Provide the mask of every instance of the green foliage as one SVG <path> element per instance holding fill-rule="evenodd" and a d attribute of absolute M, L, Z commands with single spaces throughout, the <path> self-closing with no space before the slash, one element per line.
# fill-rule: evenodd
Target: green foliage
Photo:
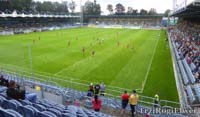
<path fill-rule="evenodd" d="M 128 7 L 127 14 L 130 15 L 137 15 L 138 14 L 138 10 L 136 9 L 131 8 L 133 7 Z"/>
<path fill-rule="evenodd" d="M 87 1 L 86 3 L 85 1 L 85 4 L 83 8 L 83 11 L 84 15 L 100 15 L 101 13 L 101 8 L 100 4 L 97 4 L 96 1 L 92 2 L 91 1 Z"/>
<path fill-rule="evenodd" d="M 36 12 L 43 13 L 51 13 L 60 14 L 64 14 L 68 13 L 68 3 L 66 2 L 62 2 L 62 3 L 46 1 L 42 2 L 36 2 L 32 0 L 9 0 L 6 2 L 1 2 L 0 6 L 0 10 L 2 11 L 6 11 L 6 9 L 7 9 L 12 12 L 15 10 L 18 12 L 29 12 L 31 11 L 33 13 L 38 13 Z"/>
<path fill-rule="evenodd" d="M 147 15 L 148 12 L 146 11 L 148 10 L 142 9 L 140 11 L 140 15 Z"/>
<path fill-rule="evenodd" d="M 115 11 L 116 16 L 117 15 L 121 15 L 125 14 L 125 8 L 121 3 L 117 3 L 119 4 L 116 4 Z"/>
<path fill-rule="evenodd" d="M 68 3 L 66 2 L 59 3 L 57 2 L 44 1 L 43 3 L 39 2 L 36 3 L 35 6 L 36 11 L 41 12 L 51 13 L 60 14 L 65 14 L 69 12 L 68 9 Z"/>
<path fill-rule="evenodd" d="M 169 9 L 167 9 L 164 14 L 165 17 L 168 17 L 170 12 L 172 11 Z"/>
<path fill-rule="evenodd" d="M 72 0 L 69 4 L 69 9 L 70 9 L 73 14 L 75 10 L 76 5 L 77 6 L 75 2 L 75 1 Z"/>
<path fill-rule="evenodd" d="M 148 13 L 150 15 L 156 15 L 157 13 L 157 12 L 155 8 L 151 8 Z"/>
<path fill-rule="evenodd" d="M 12 9 L 12 10 L 16 10 L 20 11 L 24 10 L 25 11 L 29 11 L 31 7 L 32 1 L 33 0 L 12 0 L 11 2 L 10 0 L 10 5 Z"/>
<path fill-rule="evenodd" d="M 113 5 L 112 4 L 108 4 L 107 7 L 108 12 L 109 10 L 110 15 L 113 14 L 114 9 L 113 11 Z"/>

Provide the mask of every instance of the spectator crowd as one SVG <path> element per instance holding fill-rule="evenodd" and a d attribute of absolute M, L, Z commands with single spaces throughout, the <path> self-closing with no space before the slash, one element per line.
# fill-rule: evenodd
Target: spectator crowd
<path fill-rule="evenodd" d="M 182 60 L 185 59 L 190 67 L 194 76 L 196 82 L 200 82 L 200 26 L 199 22 L 193 21 L 183 20 L 175 26 L 170 26 L 168 29 L 169 35 L 170 33 L 170 38 L 174 41 L 179 55 L 181 57 L 178 59 Z"/>

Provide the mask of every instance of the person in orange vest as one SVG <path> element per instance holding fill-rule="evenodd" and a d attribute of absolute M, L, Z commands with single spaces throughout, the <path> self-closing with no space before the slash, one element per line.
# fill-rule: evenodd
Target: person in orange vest
<path fill-rule="evenodd" d="M 134 117 L 134 116 L 136 113 L 136 109 L 135 108 L 137 104 L 139 99 L 139 95 L 137 94 L 136 90 L 133 90 L 133 93 L 130 95 L 129 100 L 129 105 L 130 103 L 132 117 Z"/>

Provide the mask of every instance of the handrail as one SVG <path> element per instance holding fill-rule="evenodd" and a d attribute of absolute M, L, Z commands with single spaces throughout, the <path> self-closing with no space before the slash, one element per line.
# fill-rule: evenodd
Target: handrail
<path fill-rule="evenodd" d="M 40 76 L 45 78 L 54 77 L 52 78 L 57 80 L 61 80 L 65 81 L 63 79 L 71 80 L 76 81 L 82 83 L 86 84 L 85 83 L 89 84 L 92 83 L 84 80 L 80 80 L 80 79 L 67 76 L 56 75 L 44 72 L 39 71 L 35 71 L 34 69 L 34 75 Z M 20 72 L 27 74 L 31 74 L 29 69 L 22 68 L 17 66 L 11 65 L 8 66 L 10 67 L 3 67 L 1 68 L 5 70 L 5 69 L 13 71 Z M 123 88 L 115 86 L 111 86 L 107 85 L 107 88 L 112 88 L 116 90 L 123 91 L 125 90 L 130 91 L 130 90 L 125 89 L 127 88 Z M 135 89 L 139 91 L 141 89 Z M 7 66 L 5 65 L 3 64 L 3 66 Z M 17 68 L 15 69 L 12 68 Z"/>
<path fill-rule="evenodd" d="M 35 80 L 46 83 L 53 83 L 57 85 L 55 86 L 59 86 L 58 82 L 60 81 L 62 82 L 69 83 L 70 86 L 67 87 L 69 87 L 72 86 L 71 88 L 73 89 L 74 87 L 72 85 L 77 86 L 81 86 L 82 88 L 80 89 L 87 88 L 88 88 L 88 85 L 83 83 L 77 82 L 72 79 L 67 79 L 69 80 L 64 79 L 60 79 L 55 77 L 50 77 L 43 75 L 34 73 L 35 78 L 33 79 L 37 79 Z M 20 73 L 19 71 L 14 72 L 8 69 L 4 68 L 1 67 L 0 69 L 0 73 L 3 72 L 3 73 L 7 73 L 11 75 L 11 74 L 15 76 L 21 76 L 23 78 L 29 78 L 27 79 L 34 80 L 32 79 L 31 79 L 32 75 L 31 73 L 27 74 L 25 74 L 27 73 L 23 71 Z M 121 95 L 121 91 L 107 88 L 106 91 L 111 93 L 106 93 L 105 96 L 110 97 L 111 97 L 117 100 L 121 100 L 121 97 L 118 95 Z M 140 95 L 139 103 L 144 103 L 144 104 L 149 106 L 150 103 L 151 107 L 154 103 L 154 99 L 155 98 L 151 97 Z M 164 100 L 160 100 L 160 103 L 165 103 L 164 106 L 169 106 L 177 104 L 174 107 L 180 106 L 180 103 L 172 101 Z M 41 78 L 38 78 L 38 76 L 43 76 L 41 77 L 46 78 L 46 80 Z M 116 95 L 112 93 L 114 93 L 119 93 Z"/>

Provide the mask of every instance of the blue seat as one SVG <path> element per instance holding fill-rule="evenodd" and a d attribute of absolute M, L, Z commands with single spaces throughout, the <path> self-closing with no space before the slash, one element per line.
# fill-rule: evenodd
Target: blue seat
<path fill-rule="evenodd" d="M 192 62 L 190 65 L 191 70 L 194 70 L 196 67 L 194 63 Z"/>
<path fill-rule="evenodd" d="M 77 107 L 76 107 L 72 105 L 68 106 L 67 108 L 70 112 L 71 114 L 76 115 L 77 111 L 78 111 Z"/>
<path fill-rule="evenodd" d="M 0 93 L 5 92 L 7 89 L 7 87 L 0 87 Z"/>
<path fill-rule="evenodd" d="M 15 103 L 8 100 L 4 100 L 3 104 L 2 105 L 3 108 L 8 109 L 12 109 L 17 110 L 17 105 Z"/>
<path fill-rule="evenodd" d="M 83 109 L 79 108 L 78 107 L 77 116 L 84 117 L 88 117 L 88 116 L 84 111 Z"/>
<path fill-rule="evenodd" d="M 56 115 L 52 113 L 47 111 L 42 111 L 44 112 L 39 112 L 39 117 L 58 117 Z"/>
<path fill-rule="evenodd" d="M 17 112 L 13 110 L 8 109 L 3 112 L 3 116 L 1 117 L 24 117 L 22 115 Z"/>
<path fill-rule="evenodd" d="M 59 106 L 58 106 L 54 105 L 56 106 L 51 107 L 61 112 L 65 111 L 63 110 L 65 109 Z"/>
<path fill-rule="evenodd" d="M 0 109 L 0 117 L 3 117 L 5 112 L 5 109 L 1 108 Z"/>
<path fill-rule="evenodd" d="M 50 108 L 46 110 L 49 111 L 53 113 L 58 117 L 61 117 L 61 112 L 56 109 L 52 108 Z"/>
<path fill-rule="evenodd" d="M 63 113 L 71 113 L 70 110 L 64 110 Z"/>
<path fill-rule="evenodd" d="M 33 103 L 33 106 L 40 111 L 45 111 L 46 109 L 46 107 L 40 104 L 37 104 Z"/>
<path fill-rule="evenodd" d="M 180 69 L 183 81 L 184 84 L 187 85 L 189 84 L 189 81 L 183 66 L 181 61 L 178 61 L 178 65 Z"/>
<path fill-rule="evenodd" d="M 74 111 L 72 111 L 67 109 L 62 112 L 64 113 L 68 113 L 68 114 L 76 116 L 76 112 Z"/>
<path fill-rule="evenodd" d="M 0 106 L 2 106 L 4 102 L 4 101 L 7 99 L 1 96 L 0 97 Z"/>
<path fill-rule="evenodd" d="M 21 104 L 24 105 L 32 105 L 32 103 L 30 101 L 26 100 L 20 100 Z"/>
<path fill-rule="evenodd" d="M 3 101 L 5 102 L 4 107 L 7 109 L 12 109 L 16 111 L 18 111 L 18 107 L 21 106 L 22 106 L 22 104 L 16 100 L 5 100 L 7 101 Z"/>
<path fill-rule="evenodd" d="M 77 117 L 77 116 L 70 113 L 62 113 L 62 117 Z"/>
<path fill-rule="evenodd" d="M 6 98 L 7 98 L 7 94 L 5 93 L 0 93 L 0 96 Z"/>
<path fill-rule="evenodd" d="M 184 59 L 183 62 L 183 64 L 186 70 L 188 76 L 192 84 L 196 83 L 195 82 L 195 79 L 193 73 L 192 75 L 192 71 L 189 66 L 187 62 L 186 63 L 186 59 Z"/>
<path fill-rule="evenodd" d="M 27 106 L 21 106 L 21 110 L 23 111 L 19 112 L 25 117 L 36 117 L 39 111 L 34 107 L 30 105 L 25 105 Z"/>
<path fill-rule="evenodd" d="M 13 113 L 7 112 L 6 111 L 3 113 L 3 117 L 16 117 Z"/>
<path fill-rule="evenodd" d="M 45 106 L 47 108 L 51 108 L 53 106 L 49 104 L 44 102 L 40 102 L 39 104 Z"/>
<path fill-rule="evenodd" d="M 13 100 L 10 100 L 10 101 L 15 103 L 18 107 L 23 105 L 18 101 L 16 100 L 11 99 Z"/>
<path fill-rule="evenodd" d="M 195 99 L 194 95 L 190 86 L 187 86 L 186 89 L 187 95 L 188 93 L 188 98 L 190 102 L 191 103 L 192 103 L 196 100 Z"/>
<path fill-rule="evenodd" d="M 200 89 L 199 85 L 195 85 L 194 88 L 194 90 L 198 99 L 199 103 L 200 101 Z"/>

